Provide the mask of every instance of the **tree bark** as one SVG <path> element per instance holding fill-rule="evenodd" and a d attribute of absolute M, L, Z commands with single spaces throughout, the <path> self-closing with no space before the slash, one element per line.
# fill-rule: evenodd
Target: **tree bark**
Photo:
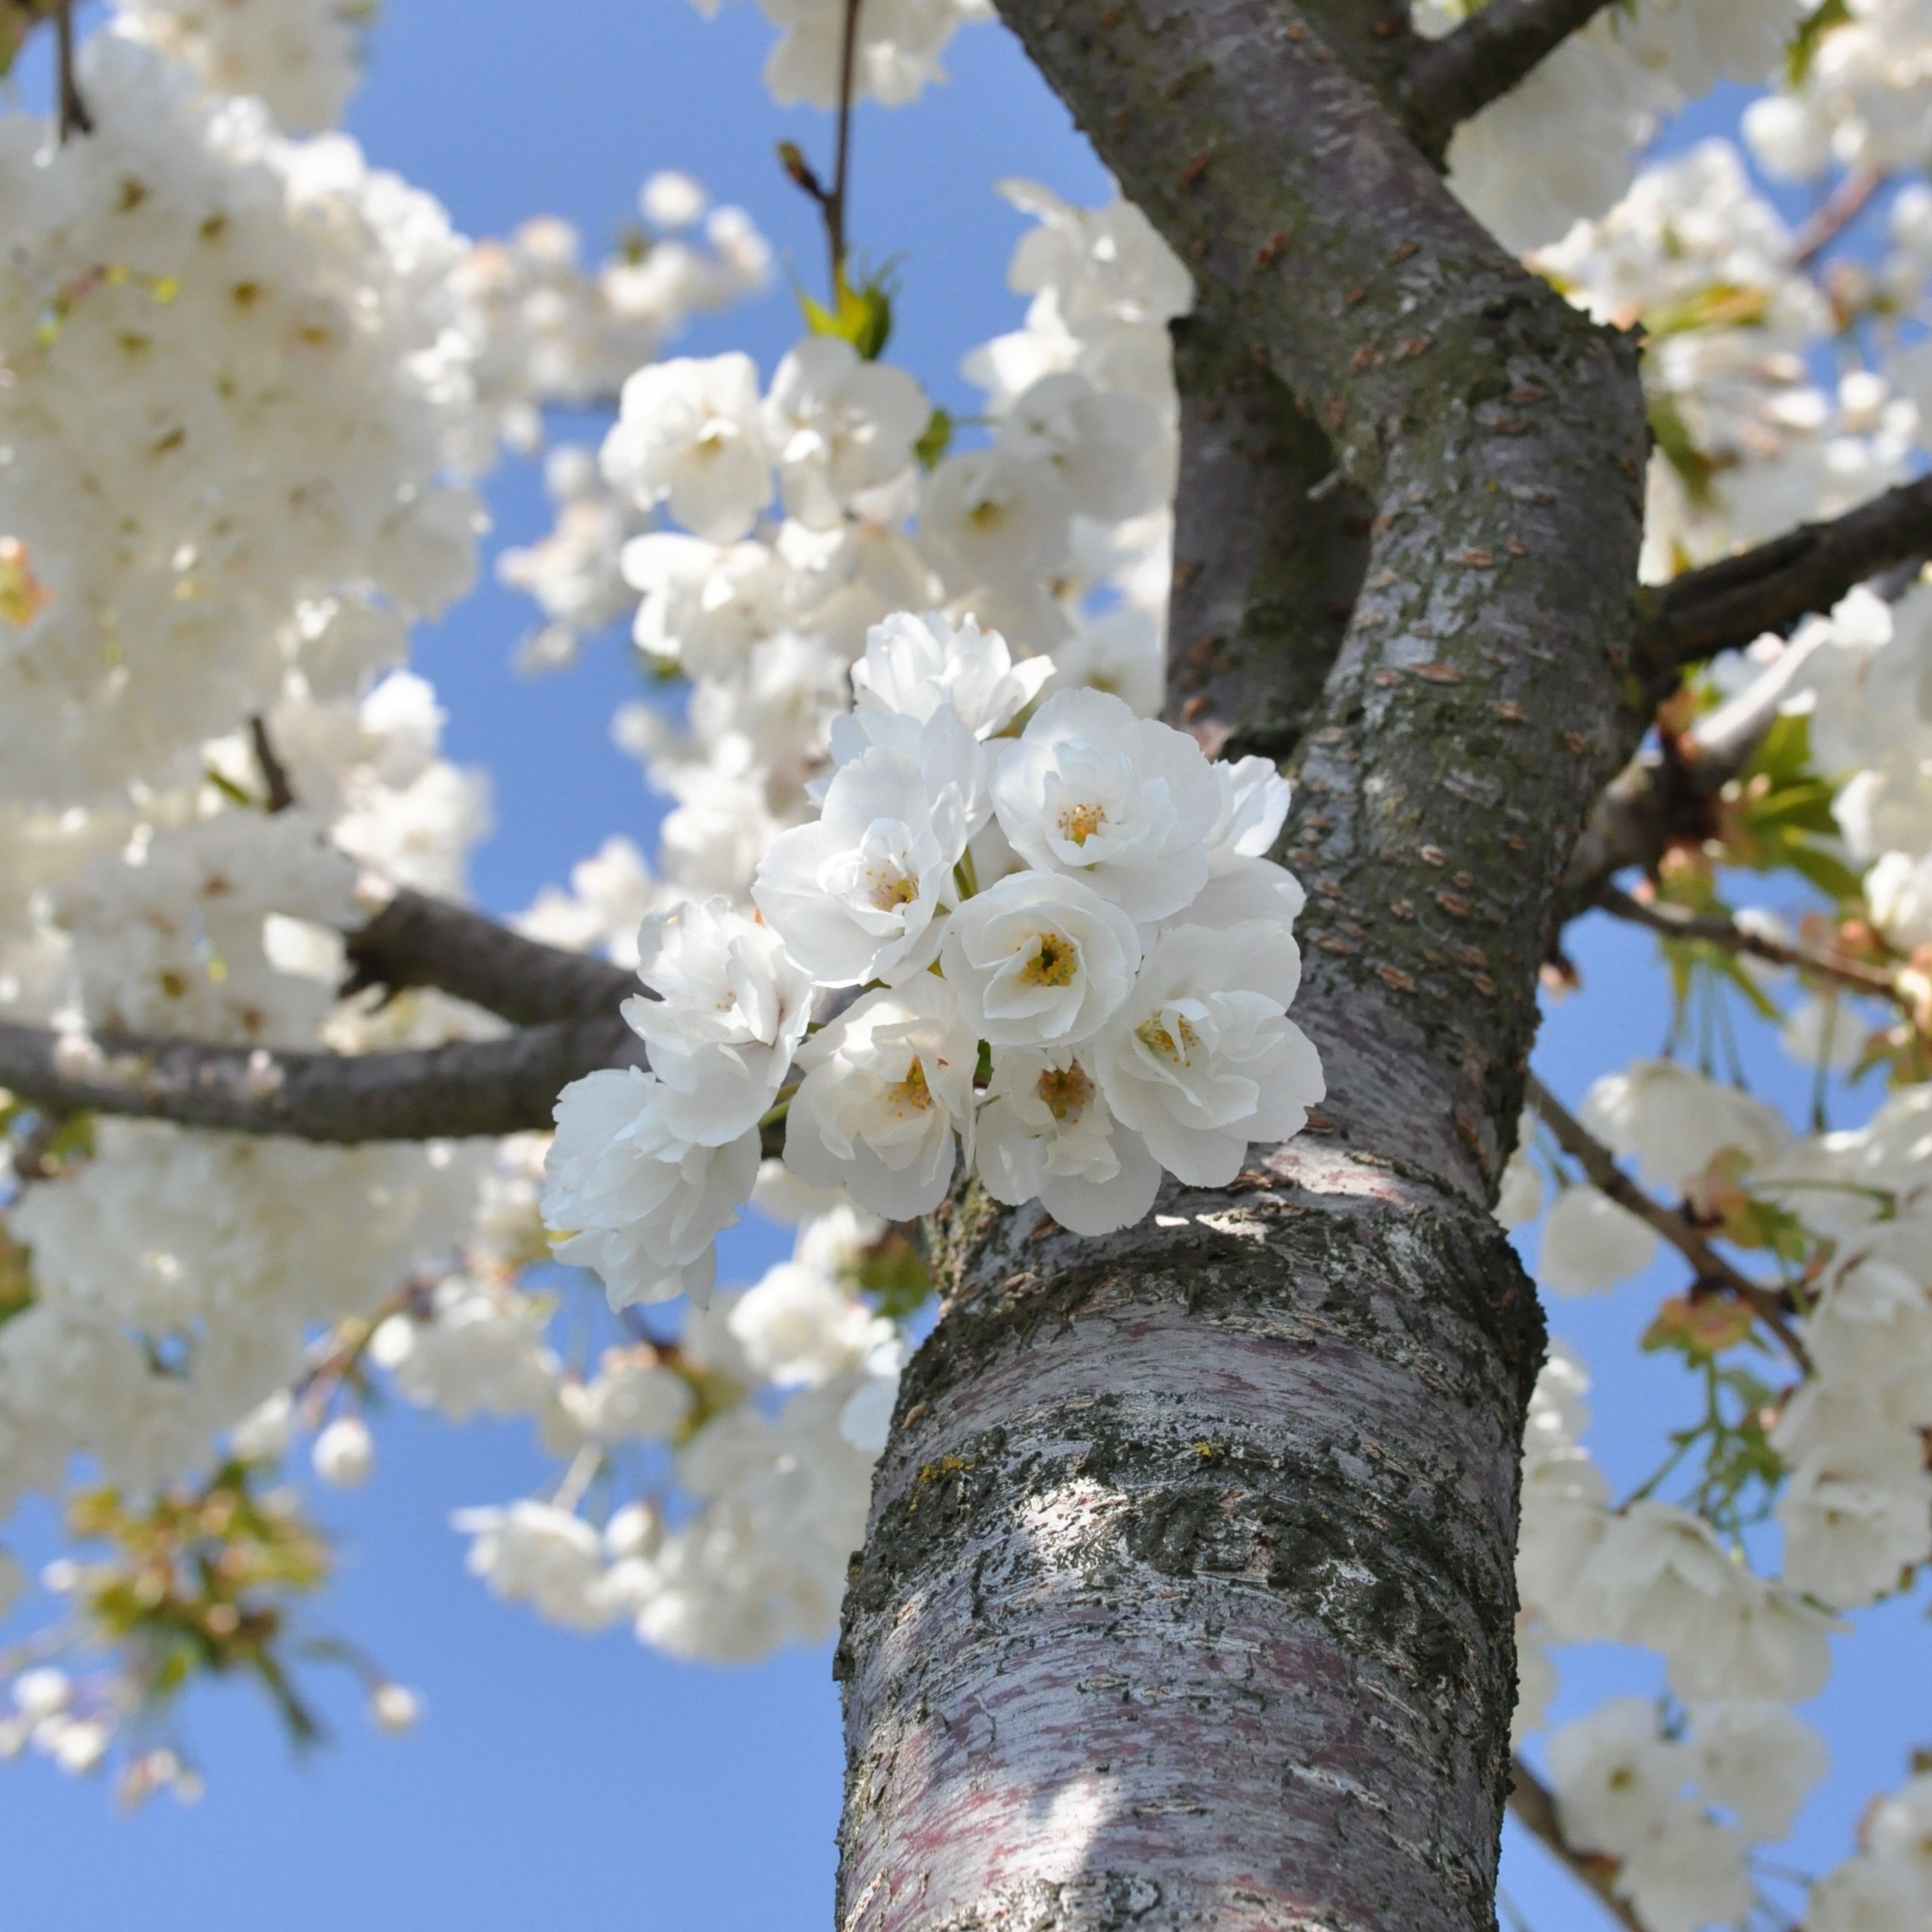
<path fill-rule="evenodd" d="M 1180 334 L 1184 419 L 1171 719 L 1223 748 L 1292 748 L 1297 796 L 1286 854 L 1311 890 L 1298 1018 L 1322 1048 L 1330 1098 L 1310 1134 L 1254 1157 L 1226 1192 L 1167 1189 L 1150 1225 L 1095 1243 L 966 1192 L 932 1229 L 942 1316 L 906 1376 L 838 1647 L 849 1755 L 838 1918 L 842 1932 L 1204 1926 L 1320 1932 L 1460 1932 L 1490 1926 L 1514 1687 L 1515 1480 L 1523 1406 L 1541 1353 L 1534 1295 L 1487 1209 L 1514 1134 L 1556 884 L 1590 804 L 1628 748 L 1644 428 L 1634 351 L 1528 278 L 1456 206 L 1313 6 L 1266 0 L 1004 0 L 1002 10 L 1129 193 L 1196 271 L 1204 313 Z M 1322 572 L 1351 580 L 1346 618 L 1321 610 Z M 1310 502 L 1321 452 L 1295 424 L 1318 429 L 1340 476 Z M 1372 518 L 1346 567 L 1346 489 Z"/>
<path fill-rule="evenodd" d="M 1328 438 L 1236 330 L 1202 308 L 1174 326 L 1176 375 L 1181 404 L 1180 470 L 1170 620 L 1169 717 L 1197 734 L 1210 757 L 1267 756 L 1282 763 L 1294 752 L 1338 655 L 1364 577 L 1374 505 L 1342 476 Z"/>

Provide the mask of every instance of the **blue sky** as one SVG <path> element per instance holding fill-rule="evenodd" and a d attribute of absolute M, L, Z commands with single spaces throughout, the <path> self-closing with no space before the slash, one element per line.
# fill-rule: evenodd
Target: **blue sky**
<path fill-rule="evenodd" d="M 644 1651 L 622 1632 L 584 1640 L 495 1603 L 465 1574 L 448 1510 L 524 1492 L 542 1469 L 523 1425 L 449 1426 L 391 1409 L 380 1425 L 381 1472 L 369 1490 L 320 1498 L 345 1554 L 325 1619 L 428 1696 L 428 1721 L 400 1742 L 375 1736 L 347 1685 L 323 1685 L 338 1745 L 297 1764 L 254 1700 L 237 1691 L 200 1696 L 188 1718 L 210 1789 L 200 1808 L 117 1817 L 99 1785 L 65 1780 L 38 1762 L 0 1768 L 0 1879 L 11 1925 L 202 1932 L 272 1922 L 280 1932 L 508 1932 L 566 1926 L 574 1932 L 774 1932 L 828 1922 L 841 1759 L 828 1649 L 786 1654 L 753 1670 L 680 1666 Z M 682 167 L 750 209 L 786 254 L 816 277 L 821 257 L 815 218 L 772 160 L 779 137 L 826 152 L 825 118 L 772 109 L 758 80 L 770 30 L 750 4 L 730 5 L 710 25 L 678 0 L 388 0 L 352 126 L 375 160 L 441 196 L 466 231 L 484 236 L 543 212 L 575 220 L 594 250 L 632 213 L 637 184 L 657 168 Z M 1018 320 L 1003 272 L 1022 220 L 990 191 L 999 176 L 1029 174 L 1074 198 L 1100 199 L 1105 176 L 1003 30 L 979 28 L 955 44 L 952 82 L 911 110 L 860 114 L 852 232 L 864 251 L 903 256 L 896 354 L 943 400 L 972 403 L 956 370 L 964 350 Z M 531 685 L 508 668 L 529 606 L 490 584 L 419 640 L 418 659 L 449 707 L 452 754 L 494 771 L 499 828 L 475 868 L 484 902 L 512 910 L 616 830 L 650 847 L 658 813 L 607 733 L 611 711 L 637 688 L 620 638 L 603 640 L 574 674 Z M 1846 1649 L 1822 1712 L 1841 1768 L 1798 1858 L 1822 1864 L 1842 1855 L 1856 1808 L 1924 1736 L 1916 1610 L 1887 1612 L 1884 1636 Z M 1634 1483 L 1691 1394 L 1679 1373 L 1630 1349 L 1668 1272 L 1605 1301 L 1558 1307 L 1552 1325 L 1585 1348 L 1600 1377 L 1594 1443 L 1616 1484 Z M 1553 1013 L 1538 1061 L 1552 1084 L 1574 1095 L 1603 1067 L 1660 1043 L 1663 995 L 1646 940 L 1594 920 L 1578 936 L 1588 992 Z M 1591 1926 L 1596 1909 L 1534 1850 L 1511 1843 L 1504 1882 L 1536 1932 Z M 747 348 L 768 370 L 796 332 L 782 280 L 767 298 L 695 328 L 686 346 Z M 513 464 L 491 482 L 496 548 L 530 538 L 548 521 L 536 470 Z M 1570 1654 L 1564 1712 L 1652 1678 L 1615 1653 Z M 1802 1094 L 1802 1076 L 1777 1068 L 1782 1098 Z M 22 1547 L 45 1549 L 43 1517 Z"/>

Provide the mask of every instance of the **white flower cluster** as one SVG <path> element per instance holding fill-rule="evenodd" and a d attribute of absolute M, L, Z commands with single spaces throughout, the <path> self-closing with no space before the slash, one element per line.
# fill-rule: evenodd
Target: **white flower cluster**
<path fill-rule="evenodd" d="M 1808 712 L 1816 764 L 1838 782 L 1832 810 L 1846 846 L 1853 859 L 1869 866 L 1865 891 L 1876 924 L 1900 951 L 1909 953 L 1932 940 L 1932 586 L 1918 585 L 1894 605 L 1862 589 L 1852 592 L 1826 618 L 1810 620 L 1793 635 L 1790 650 L 1805 652 L 1789 706 Z"/>
<path fill-rule="evenodd" d="M 1847 0 L 1834 17 L 1826 9 L 1794 88 L 1764 95 L 1748 105 L 1743 118 L 1744 132 L 1760 164 L 1774 176 L 1802 180 L 1820 174 L 1832 165 L 1885 171 L 1926 165 L 1932 153 L 1932 13 L 1922 0 Z"/>
<path fill-rule="evenodd" d="M 116 0 L 115 30 L 191 67 L 212 94 L 259 98 L 280 128 L 292 134 L 313 134 L 336 127 L 359 78 L 358 22 L 367 13 L 364 0 Z"/>
<path fill-rule="evenodd" d="M 532 1413 L 554 1454 L 600 1456 L 619 1444 L 657 1445 L 664 1481 L 610 1510 L 601 1528 L 585 1520 L 568 1496 L 460 1512 L 456 1522 L 473 1538 L 470 1565 L 500 1597 L 528 1602 L 548 1621 L 586 1630 L 628 1618 L 640 1640 L 680 1656 L 742 1660 L 787 1640 L 818 1641 L 835 1622 L 849 1555 L 862 1538 L 872 1465 L 889 1418 L 902 1352 L 894 1324 L 875 1316 L 845 1280 L 855 1255 L 878 1234 L 877 1222 L 838 1207 L 802 1225 L 793 1259 L 774 1266 L 757 1286 L 691 1317 L 675 1346 L 633 1342 L 608 1350 L 588 1380 L 566 1378 L 542 1339 L 547 1310 L 499 1283 L 446 1282 L 422 1316 L 394 1316 L 376 1335 L 374 1352 L 408 1396 L 452 1414 Z"/>
<path fill-rule="evenodd" d="M 435 1266 L 466 1225 L 476 1186 L 476 1155 L 446 1145 L 329 1148 L 280 1140 L 182 1132 L 146 1123 L 102 1122 L 94 1157 L 70 1179 L 26 1189 L 8 1214 L 10 1232 L 32 1250 L 35 1301 L 0 1328 L 0 1508 L 10 1510 L 25 1491 L 57 1490 L 71 1455 L 86 1452 L 110 1481 L 139 1491 L 208 1466 L 212 1438 L 299 1375 L 311 1326 L 360 1311 L 420 1266 Z"/>
<path fill-rule="evenodd" d="M 1825 1874 L 1811 1888 L 1805 1915 L 1806 1932 L 1922 1932 L 1932 1912 L 1932 1775 L 1920 1773 L 1871 1807 L 1864 1822 L 1860 1853 Z"/>
<path fill-rule="evenodd" d="M 488 419 L 512 448 L 528 452 L 542 442 L 542 408 L 550 404 L 579 408 L 607 401 L 632 373 L 658 355 L 694 315 L 724 308 L 763 291 L 772 272 L 770 247 L 742 208 L 710 206 L 703 188 L 685 176 L 660 173 L 644 183 L 638 201 L 646 226 L 592 270 L 583 266 L 579 232 L 556 217 L 540 217 L 524 223 L 505 240 L 479 242 L 457 266 L 451 281 L 480 339 L 474 374 L 478 401 Z M 535 564 L 523 566 L 535 586 L 544 579 Z M 701 226 L 702 239 L 685 232 Z"/>
<path fill-rule="evenodd" d="M 959 26 L 993 19 L 992 0 L 870 0 L 859 12 L 854 54 L 854 99 L 874 99 L 886 106 L 903 106 L 946 76 L 939 61 Z M 766 62 L 764 81 L 775 101 L 782 106 L 803 104 L 825 110 L 836 107 L 840 95 L 847 8 L 844 0 L 759 0 L 762 12 L 781 34 Z M 716 17 L 721 0 L 693 0 L 706 19 Z"/>
<path fill-rule="evenodd" d="M 1601 9 L 1584 30 L 1564 41 L 1513 89 L 1459 128 L 1449 148 L 1450 184 L 1474 214 L 1513 250 L 1522 250 L 1557 240 L 1576 220 L 1600 215 L 1630 185 L 1632 159 L 1663 120 L 1724 80 L 1761 83 L 1773 74 L 1790 36 L 1809 10 L 1801 0 L 1635 0 L 1635 4 Z M 1432 38 L 1451 32 L 1482 0 L 1414 0 L 1415 27 Z"/>
<path fill-rule="evenodd" d="M 1662 1653 L 1672 1691 L 1688 1703 L 1805 1701 L 1822 1688 L 1828 1672 L 1830 1618 L 1787 1586 L 1760 1577 L 1735 1560 L 1699 1516 L 1652 1498 L 1612 1508 L 1605 1480 L 1580 1441 L 1587 1420 L 1587 1379 L 1576 1358 L 1558 1345 L 1538 1380 L 1526 1426 L 1517 1580 L 1533 1636 L 1568 1642 L 1605 1641 L 1636 1644 Z"/>
<path fill-rule="evenodd" d="M 1820 1600 L 1844 1610 L 1860 1606 L 1899 1588 L 1912 1569 L 1932 1557 L 1932 1474 L 1926 1470 L 1923 1431 L 1932 1424 L 1927 1392 L 1932 1362 L 1932 1202 L 1924 1163 L 1932 1156 L 1932 1088 L 1900 1088 L 1862 1129 L 1816 1137 L 1768 1167 L 1758 1184 L 1833 1241 L 1833 1252 L 1803 1330 L 1814 1371 L 1786 1403 L 1771 1442 L 1792 1473 L 1778 1504 L 1786 1578 Z"/>
<path fill-rule="evenodd" d="M 1791 1132 L 1777 1109 L 1675 1061 L 1645 1060 L 1595 1082 L 1581 1110 L 1583 1123 L 1616 1154 L 1635 1156 L 1645 1186 L 1680 1198 L 1720 1154 L 1740 1157 L 1748 1167 L 1764 1164 L 1791 1141 Z M 1552 1205 L 1543 1234 L 1538 1276 L 1559 1295 L 1604 1293 L 1648 1267 L 1657 1252 L 1657 1236 L 1648 1225 L 1588 1184 L 1564 1188 Z"/>
<path fill-rule="evenodd" d="M 1566 1840 L 1579 1850 L 1616 1859 L 1616 1888 L 1652 1932 L 1693 1932 L 1710 1924 L 1736 1924 L 1750 1911 L 1756 1895 L 1745 1863 L 1751 1845 L 1784 1838 L 1809 1790 L 1823 1775 L 1828 1762 L 1823 1742 L 1813 1728 L 1774 1702 L 1716 1702 L 1694 1706 L 1683 1736 L 1665 1735 L 1654 1706 L 1634 1697 L 1612 1700 L 1551 1736 L 1547 1751 Z"/>
<path fill-rule="evenodd" d="M 1785 1467 L 1774 1511 L 1784 1540 L 1781 1576 L 1762 1576 L 1696 1515 L 1644 1492 L 1619 1507 L 1582 1444 L 1587 1380 L 1574 1354 L 1556 1344 L 1533 1395 L 1526 1436 L 1520 1546 L 1521 1730 L 1534 1729 L 1556 1688 L 1546 1643 L 1619 1641 L 1660 1652 L 1688 1724 L 1669 1724 L 1641 1700 L 1616 1700 L 1552 1734 L 1547 1758 L 1568 1843 L 1616 1862 L 1615 1887 L 1651 1932 L 1743 1922 L 1755 1897 L 1746 1864 L 1750 1845 L 1782 1836 L 1824 1760 L 1816 1736 L 1779 1706 L 1808 1700 L 1823 1686 L 1832 1610 L 1855 1610 L 1904 1588 L 1932 1556 L 1932 1484 L 1923 1445 L 1932 1420 L 1932 1267 L 1928 1267 L 1932 1087 L 1900 1088 L 1862 1128 L 1795 1138 L 1772 1108 L 1668 1063 L 1640 1062 L 1594 1088 L 1585 1110 L 1590 1126 L 1655 1192 L 1694 1198 L 1718 1171 L 1796 1220 L 1822 1246 L 1799 1327 L 1809 1372 L 1764 1415 L 1769 1448 Z M 1921 1819 L 1932 1815 L 1932 1783 L 1918 1779 L 1870 1814 L 1860 1855 L 1818 1882 L 1804 1922 L 1828 1932 L 1922 1932 L 1929 1901 Z M 1654 1238 L 1594 1190 L 1570 1188 L 1552 1208 L 1539 1274 L 1560 1290 L 1606 1286 L 1622 1269 L 1616 1220 Z M 1538 1184 L 1519 1177 L 1505 1191 L 1515 1220 L 1534 1216 Z M 1586 1196 L 1596 1207 L 1567 1228 L 1558 1220 L 1568 1202 Z"/>
<path fill-rule="evenodd" d="M 1642 175 L 1623 201 L 1600 220 L 1582 223 L 1532 259 L 1540 272 L 1598 320 L 1646 331 L 1643 374 L 1657 443 L 1650 462 L 1643 575 L 1655 582 L 1814 517 L 1834 515 L 1904 478 L 1921 430 L 1918 405 L 1876 370 L 1850 370 L 1832 394 L 1816 386 L 1810 357 L 1840 326 L 1830 302 L 1793 257 L 1792 236 L 1770 205 L 1750 187 L 1742 159 L 1730 143 L 1714 139 Z"/>
<path fill-rule="evenodd" d="M 808 1186 L 844 1186 L 864 1208 L 902 1221 L 930 1212 L 949 1192 L 962 1152 L 996 1199 L 1040 1202 L 1067 1227 L 1089 1234 L 1131 1226 L 1150 1209 L 1163 1167 L 1191 1186 L 1225 1186 L 1253 1141 L 1279 1142 L 1298 1132 L 1323 1089 L 1315 1050 L 1287 1016 L 1300 972 L 1291 926 L 1302 896 L 1292 877 L 1264 858 L 1286 814 L 1287 789 L 1264 760 L 1210 764 L 1193 741 L 1100 691 L 1064 692 L 1040 704 L 1018 737 L 1000 740 L 1044 682 L 1046 661 L 1014 665 L 1002 638 L 939 616 L 891 618 L 874 630 L 854 678 L 859 705 L 836 723 L 818 820 L 780 833 L 758 865 L 752 919 L 719 896 L 647 920 L 638 972 L 656 997 L 627 1002 L 625 1017 L 650 1046 L 652 1071 L 596 1072 L 564 1091 L 543 1208 L 562 1258 L 595 1268 L 616 1306 L 709 1290 L 715 1238 L 751 1193 L 763 1123 L 800 1069 L 787 1119 L 786 1165 Z M 860 995 L 807 1041 L 820 993 L 851 987 Z"/>
<path fill-rule="evenodd" d="M 322 659 L 338 690 L 397 659 L 405 619 L 439 610 L 471 583 L 479 512 L 470 493 L 436 480 L 469 424 L 471 350 L 448 278 L 462 249 L 435 202 L 376 172 L 344 137 L 284 142 L 248 103 L 199 98 L 183 70 L 111 33 L 86 43 L 82 75 L 99 127 L 86 140 L 56 146 L 32 116 L 0 121 L 0 196 L 10 243 L 0 275 L 0 521 L 45 589 L 40 608 L 0 631 L 0 796 L 26 802 L 80 802 L 192 773 L 200 743 L 275 699 L 290 668 Z"/>

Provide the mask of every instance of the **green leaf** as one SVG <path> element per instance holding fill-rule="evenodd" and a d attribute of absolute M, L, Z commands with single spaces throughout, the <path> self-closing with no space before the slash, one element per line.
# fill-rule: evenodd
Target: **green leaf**
<path fill-rule="evenodd" d="M 1862 873 L 1829 854 L 1793 839 L 1788 842 L 1784 862 L 1833 900 L 1841 902 L 1858 899 L 1862 890 Z"/>
<path fill-rule="evenodd" d="M 1831 30 L 1849 21 L 1851 16 L 1847 0 L 1825 0 L 1799 25 L 1786 49 L 1784 62 L 1786 86 L 1794 92 L 1806 79 L 1821 40 Z"/>
<path fill-rule="evenodd" d="M 920 1308 L 933 1292 L 932 1279 L 925 1260 L 913 1243 L 896 1229 L 890 1229 L 878 1240 L 860 1252 L 849 1273 L 854 1286 L 872 1300 L 879 1313 L 893 1321 L 904 1321 Z"/>
<path fill-rule="evenodd" d="M 1646 312 L 1642 319 L 1644 328 L 1653 338 L 1661 338 L 1703 329 L 1756 327 L 1764 322 L 1773 298 L 1769 288 L 1714 282 Z"/>
<path fill-rule="evenodd" d="M 231 803 L 246 808 L 259 809 L 262 802 L 212 765 L 204 768 L 204 779 Z"/>
<path fill-rule="evenodd" d="M 1649 425 L 1658 450 L 1678 473 L 1693 503 L 1708 504 L 1719 465 L 1697 446 L 1674 400 L 1666 394 L 1652 398 L 1647 406 Z"/>
<path fill-rule="evenodd" d="M 950 445 L 954 430 L 954 421 L 946 410 L 935 406 L 922 434 L 914 446 L 914 452 L 922 468 L 930 471 L 944 458 Z"/>
<path fill-rule="evenodd" d="M 893 322 L 892 294 L 889 271 L 881 271 L 853 286 L 842 266 L 836 278 L 834 304 L 828 308 L 800 289 L 797 296 L 802 316 L 811 333 L 839 338 L 851 343 L 863 360 L 877 360 L 890 340 Z"/>

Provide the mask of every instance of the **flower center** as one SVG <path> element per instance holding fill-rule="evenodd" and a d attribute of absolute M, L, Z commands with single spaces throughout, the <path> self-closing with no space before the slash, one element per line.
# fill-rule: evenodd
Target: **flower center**
<path fill-rule="evenodd" d="M 871 902 L 875 908 L 882 911 L 892 911 L 915 900 L 919 894 L 916 882 L 906 874 L 876 869 L 868 874 Z"/>
<path fill-rule="evenodd" d="M 1060 813 L 1058 822 L 1062 836 L 1081 847 L 1108 821 L 1105 807 L 1096 803 L 1089 803 L 1070 807 Z"/>
<path fill-rule="evenodd" d="M 968 512 L 964 520 L 974 530 L 984 533 L 998 530 L 1005 519 L 1005 506 L 1000 502 L 990 499 L 982 499 Z"/>
<path fill-rule="evenodd" d="M 902 1115 L 929 1111 L 933 1103 L 921 1060 L 914 1058 L 903 1080 L 887 1088 L 884 1097 L 887 1104 Z"/>
<path fill-rule="evenodd" d="M 1049 1068 L 1041 1074 L 1036 1085 L 1038 1096 L 1057 1122 L 1078 1121 L 1091 1102 L 1095 1090 L 1092 1080 L 1076 1062 L 1064 1070 Z"/>
<path fill-rule="evenodd" d="M 1199 1044 L 1198 1036 L 1184 1018 L 1179 1018 L 1172 1031 L 1157 1015 L 1143 1022 L 1136 1030 L 1136 1036 L 1152 1052 L 1172 1064 L 1190 1065 L 1192 1054 Z"/>
<path fill-rule="evenodd" d="M 1054 932 L 1037 935 L 1037 950 L 1022 969 L 1019 977 L 1024 984 L 1058 988 L 1070 984 L 1077 975 L 1079 959 L 1073 945 L 1062 934 Z"/>

